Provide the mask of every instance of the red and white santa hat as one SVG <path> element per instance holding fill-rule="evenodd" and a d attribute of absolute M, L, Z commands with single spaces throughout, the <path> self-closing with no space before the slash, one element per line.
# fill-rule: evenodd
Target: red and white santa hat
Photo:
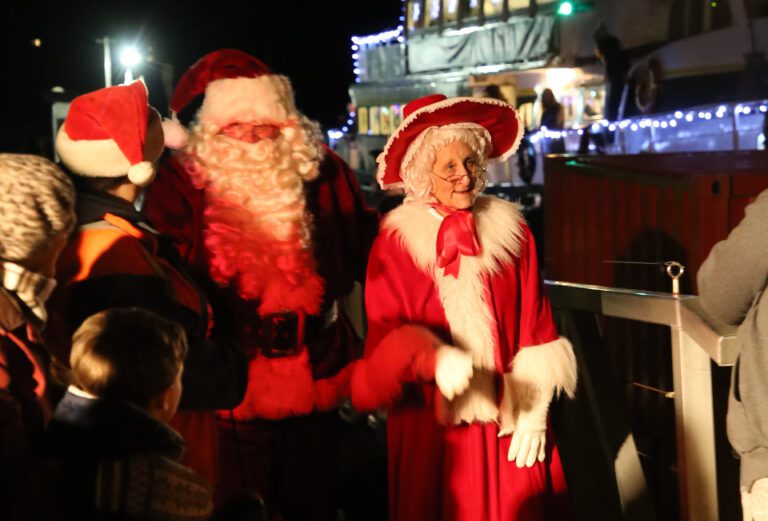
<path fill-rule="evenodd" d="M 236 122 L 275 123 L 286 121 L 297 113 L 290 81 L 284 76 L 274 74 L 264 63 L 244 52 L 232 49 L 221 49 L 208 54 L 196 62 L 181 78 L 172 96 L 170 105 L 175 119 L 163 122 L 166 135 L 166 145 L 170 148 L 181 148 L 187 144 L 188 133 L 175 117 L 198 96 L 205 94 L 198 116 L 199 122 L 204 125 L 214 125 L 219 129 Z"/>
<path fill-rule="evenodd" d="M 441 94 L 434 94 L 413 100 L 403 107 L 403 121 L 389 138 L 382 153 L 378 157 L 377 180 L 383 189 L 401 188 L 404 184 L 401 169 L 411 146 L 424 131 L 431 128 L 468 123 L 479 125 L 487 131 L 491 139 L 492 150 L 487 159 L 506 159 L 517 151 L 523 132 L 523 125 L 515 109 L 510 105 L 502 101 L 490 98 L 457 97 L 449 99 Z"/>
<path fill-rule="evenodd" d="M 71 102 L 67 116 L 57 135 L 55 146 L 62 163 L 75 174 L 87 177 L 116 177 L 127 176 L 132 183 L 141 186 L 149 184 L 154 176 L 153 162 L 162 154 L 162 135 L 159 125 L 155 125 L 148 134 L 148 124 L 151 118 L 159 122 L 159 117 L 148 104 L 147 89 L 140 80 L 127 85 L 110 87 L 85 94 L 76 98 Z"/>

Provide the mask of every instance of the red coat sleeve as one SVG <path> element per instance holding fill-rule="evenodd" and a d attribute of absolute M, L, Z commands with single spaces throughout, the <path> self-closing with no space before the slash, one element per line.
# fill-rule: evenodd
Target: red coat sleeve
<path fill-rule="evenodd" d="M 402 299 L 402 285 L 398 275 L 401 271 L 396 259 L 399 248 L 391 234 L 384 234 L 375 240 L 371 253 L 368 267 L 365 298 L 368 328 L 364 358 L 357 363 L 352 376 L 350 394 L 356 409 L 366 410 L 389 405 L 399 398 L 404 383 L 434 379 L 435 349 L 440 343 L 439 339 L 426 328 L 408 323 L 407 311 Z"/>
<path fill-rule="evenodd" d="M 174 155 L 166 158 L 160 165 L 155 180 L 148 186 L 142 211 L 152 224 L 163 234 L 171 238 L 176 248 L 186 263 L 195 270 L 206 270 L 206 263 L 203 239 L 203 231 L 204 191 L 195 188 L 178 157 Z"/>
<path fill-rule="evenodd" d="M 522 224 L 523 238 L 519 262 L 519 282 L 521 298 L 519 328 L 519 348 L 524 348 L 544 344 L 556 340 L 558 335 L 552 316 L 551 306 L 544 289 L 543 280 L 540 274 L 534 238 L 528 226 Z"/>
<path fill-rule="evenodd" d="M 337 298 L 348 294 L 352 289 L 354 282 L 364 280 L 369 251 L 378 230 L 378 214 L 367 206 L 355 175 L 342 159 L 331 150 L 326 148 L 326 155 L 320 166 L 320 176 L 314 181 L 307 183 L 307 204 L 314 217 L 314 227 L 313 238 L 316 258 L 318 262 L 318 273 L 326 280 L 326 290 L 330 298 Z"/>
<path fill-rule="evenodd" d="M 368 357 L 385 335 L 397 327 L 407 322 L 405 307 L 401 295 L 396 289 L 399 285 L 395 278 L 397 268 L 392 262 L 395 252 L 392 251 L 395 240 L 390 234 L 384 234 L 375 241 L 369 258 L 365 289 L 365 304 L 368 327 L 364 353 Z"/>

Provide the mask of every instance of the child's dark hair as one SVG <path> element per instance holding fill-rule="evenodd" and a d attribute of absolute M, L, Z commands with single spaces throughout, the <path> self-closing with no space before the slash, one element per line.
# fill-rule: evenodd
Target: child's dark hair
<path fill-rule="evenodd" d="M 70 359 L 73 382 L 84 391 L 103 399 L 125 402 L 147 408 L 153 399 L 172 385 L 187 354 L 187 342 L 185 333 L 182 327 L 147 310 L 135 308 L 105 310 L 86 319 L 74 334 Z"/>

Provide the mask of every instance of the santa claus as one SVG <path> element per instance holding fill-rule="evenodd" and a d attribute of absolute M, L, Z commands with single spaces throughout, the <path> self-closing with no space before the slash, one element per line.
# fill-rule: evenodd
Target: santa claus
<path fill-rule="evenodd" d="M 339 303 L 364 276 L 367 254 L 378 227 L 377 215 L 366 207 L 354 175 L 343 161 L 321 142 L 318 126 L 297 110 L 289 80 L 270 71 L 264 63 L 238 50 L 220 50 L 203 57 L 182 76 L 170 103 L 175 115 L 202 95 L 202 104 L 188 132 L 177 119 L 166 125 L 166 143 L 181 149 L 164 163 L 146 196 L 146 212 L 156 226 L 175 238 L 177 248 L 207 292 L 214 309 L 214 334 L 230 337 L 247 352 L 250 362 L 248 389 L 244 400 L 235 410 L 219 412 L 221 469 L 217 490 L 220 501 L 241 490 L 261 493 L 273 515 L 287 520 L 335 519 L 332 492 L 339 416 L 333 409 L 353 391 L 357 405 L 368 408 L 384 404 L 398 394 L 401 382 L 433 379 L 437 360 L 442 360 L 443 387 L 449 393 L 461 391 L 472 365 L 446 348 L 440 350 L 436 337 L 419 328 L 403 327 L 389 336 L 389 346 L 409 346 L 390 359 L 385 353 L 371 374 L 360 364 L 350 364 L 359 354 L 359 340 Z M 445 369 L 459 365 L 459 372 Z"/>

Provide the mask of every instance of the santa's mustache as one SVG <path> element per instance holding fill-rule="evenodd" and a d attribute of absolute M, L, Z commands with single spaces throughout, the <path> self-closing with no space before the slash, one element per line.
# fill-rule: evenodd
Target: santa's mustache
<path fill-rule="evenodd" d="M 281 129 L 281 135 L 274 139 L 267 139 L 252 143 L 243 142 L 222 134 L 199 135 L 190 148 L 190 175 L 195 186 L 205 190 L 209 205 L 227 204 L 230 214 L 236 207 L 242 210 L 237 222 L 248 228 L 265 227 L 264 232 L 277 238 L 286 236 L 286 226 L 297 226 L 303 230 L 299 234 L 308 238 L 309 228 L 305 207 L 304 182 L 317 176 L 320 159 L 315 147 L 307 145 L 300 134 Z"/>

